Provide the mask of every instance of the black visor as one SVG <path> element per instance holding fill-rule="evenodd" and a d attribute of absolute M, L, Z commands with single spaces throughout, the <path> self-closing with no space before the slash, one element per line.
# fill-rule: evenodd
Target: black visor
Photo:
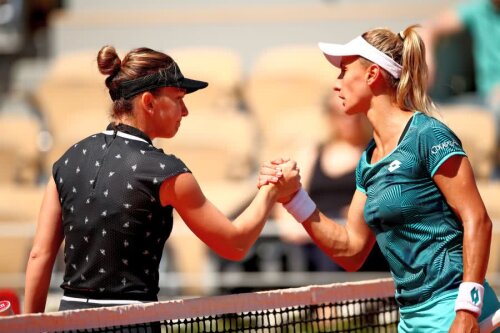
<path fill-rule="evenodd" d="M 151 74 L 132 80 L 121 82 L 118 87 L 117 91 L 110 91 L 110 95 L 113 101 L 117 100 L 121 98 L 128 99 L 140 93 L 162 87 L 176 87 L 181 89 L 185 89 L 187 94 L 194 92 L 200 89 L 206 88 L 209 84 L 206 82 L 185 78 L 181 72 L 177 64 L 173 61 L 172 65 L 155 73 Z"/>

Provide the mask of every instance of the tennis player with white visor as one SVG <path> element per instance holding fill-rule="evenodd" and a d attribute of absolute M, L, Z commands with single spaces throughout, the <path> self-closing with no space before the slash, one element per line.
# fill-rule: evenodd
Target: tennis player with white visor
<path fill-rule="evenodd" d="M 494 331 L 498 316 L 499 300 L 485 279 L 490 248 L 492 224 L 477 188 L 471 166 L 458 137 L 443 123 L 432 117 L 432 104 L 426 93 L 427 73 L 424 44 L 413 25 L 399 33 L 395 33 L 387 29 L 373 29 L 345 44 L 320 43 L 319 47 L 329 61 L 342 70 L 334 85 L 334 91 L 341 100 L 346 114 L 365 114 L 373 128 L 373 138 L 364 151 L 356 171 L 356 191 L 351 202 L 346 225 L 340 225 L 323 215 L 302 188 L 289 203 L 283 205 L 306 230 L 317 245 L 335 261 L 349 271 L 355 271 L 362 265 L 376 240 L 390 266 L 395 285 L 395 296 L 400 307 L 401 319 L 398 332 L 479 332 L 479 322 L 486 331 Z M 262 165 L 258 186 L 271 182 L 284 159 L 277 159 Z"/>

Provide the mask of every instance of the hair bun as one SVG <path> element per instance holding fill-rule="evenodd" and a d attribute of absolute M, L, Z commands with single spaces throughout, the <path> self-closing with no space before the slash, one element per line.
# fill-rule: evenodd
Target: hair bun
<path fill-rule="evenodd" d="M 116 49 L 112 46 L 107 45 L 102 47 L 97 56 L 97 62 L 100 73 L 111 76 L 115 74 L 120 70 L 121 66 L 121 61 L 116 51 Z"/>

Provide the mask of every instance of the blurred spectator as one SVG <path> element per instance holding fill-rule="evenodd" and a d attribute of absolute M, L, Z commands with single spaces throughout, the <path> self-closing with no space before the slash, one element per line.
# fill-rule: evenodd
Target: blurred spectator
<path fill-rule="evenodd" d="M 328 137 L 324 141 L 310 146 L 304 147 L 297 157 L 297 164 L 301 166 L 302 182 L 304 187 L 319 209 L 328 217 L 341 220 L 346 219 L 349 206 L 353 195 L 356 189 L 355 180 L 355 170 L 362 153 L 371 137 L 371 129 L 366 117 L 360 114 L 350 115 L 343 113 L 338 96 L 332 94 L 325 103 L 326 121 L 330 130 Z M 281 237 L 291 248 L 299 246 L 308 271 L 345 271 L 339 266 L 314 244 L 302 226 L 298 223 L 280 205 L 276 205 L 274 215 Z M 377 244 L 375 244 L 372 252 L 365 262 L 360 271 L 388 271 L 388 265 Z"/>
<path fill-rule="evenodd" d="M 8 90 L 8 86 L 10 79 L 10 69 L 15 60 L 15 57 L 21 52 L 25 42 L 25 13 L 26 3 L 22 0 L 0 0 L 0 75 L 2 76 L 2 80 L 0 80 L 0 93 L 4 93 Z"/>
<path fill-rule="evenodd" d="M 39 56 L 46 57 L 50 56 L 50 50 L 49 49 L 51 44 L 48 36 L 49 32 L 50 18 L 53 12 L 63 8 L 63 0 L 29 0 L 27 3 L 27 39 L 24 51 L 25 56 Z"/>
<path fill-rule="evenodd" d="M 19 52 L 22 48 L 25 40 L 26 12 L 26 3 L 22 0 L 0 0 L 0 54 L 14 54 Z"/>
<path fill-rule="evenodd" d="M 0 74 L 3 78 L 0 82 L 0 93 L 8 92 L 10 84 L 13 64 L 21 58 L 30 57 L 48 56 L 49 43 L 47 33 L 47 29 L 49 22 L 49 16 L 52 11 L 62 7 L 62 0 L 0 0 Z"/>
<path fill-rule="evenodd" d="M 465 101 L 486 106 L 493 112 L 496 119 L 497 133 L 500 133 L 500 18 L 500 0 L 475 0 L 463 4 L 455 8 L 448 9 L 425 24 L 421 34 L 426 44 L 427 50 L 427 61 L 429 69 L 429 77 L 431 86 L 436 78 L 435 54 L 437 45 L 442 38 L 458 34 L 465 31 L 469 33 L 471 38 L 477 93 Z M 500 143 L 500 135 L 497 134 L 497 142 Z M 499 164 L 500 156 L 497 156 L 497 165 Z"/>

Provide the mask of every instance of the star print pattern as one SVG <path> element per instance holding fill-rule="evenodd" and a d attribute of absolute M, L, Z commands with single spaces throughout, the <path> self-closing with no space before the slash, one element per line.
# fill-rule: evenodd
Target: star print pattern
<path fill-rule="evenodd" d="M 134 128 L 126 126 L 114 135 L 100 133 L 89 137 L 74 145 L 53 165 L 53 176 L 56 181 L 62 209 L 62 217 L 65 239 L 64 257 L 66 268 L 62 288 L 66 290 L 71 286 L 71 292 L 81 290 L 83 294 L 91 296 L 105 295 L 109 298 L 129 292 L 132 298 L 144 296 L 149 299 L 157 296 L 159 275 L 158 268 L 164 245 L 172 229 L 172 206 L 162 207 L 159 198 L 159 186 L 168 178 L 190 171 L 181 160 L 154 147 L 145 134 Z M 119 135 L 126 132 L 127 140 Z"/>

